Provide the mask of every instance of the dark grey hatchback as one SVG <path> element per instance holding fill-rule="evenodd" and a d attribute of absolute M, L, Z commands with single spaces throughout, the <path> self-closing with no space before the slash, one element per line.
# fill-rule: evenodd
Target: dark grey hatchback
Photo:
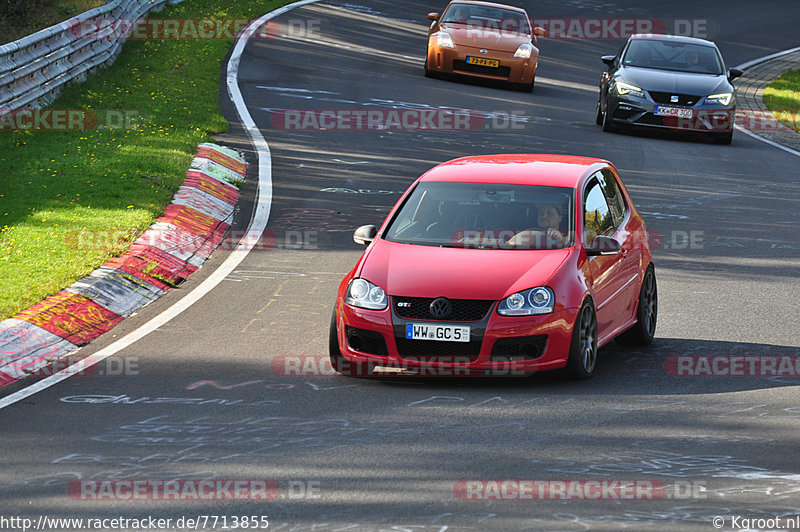
<path fill-rule="evenodd" d="M 731 81 L 744 73 L 737 69 L 727 70 L 720 52 L 714 43 L 703 39 L 670 35 L 636 34 L 629 38 L 617 55 L 601 57 L 609 68 L 601 77 L 596 113 L 596 123 L 603 126 L 604 131 L 611 131 L 623 126 L 665 128 L 677 131 L 708 133 L 716 143 L 730 144 L 734 125 L 736 102 L 735 90 Z"/>

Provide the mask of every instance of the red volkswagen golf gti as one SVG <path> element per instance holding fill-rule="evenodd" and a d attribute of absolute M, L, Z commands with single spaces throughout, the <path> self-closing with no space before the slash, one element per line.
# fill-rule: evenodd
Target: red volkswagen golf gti
<path fill-rule="evenodd" d="M 588 378 L 595 370 L 598 348 L 613 339 L 645 345 L 652 341 L 656 327 L 657 297 L 655 273 L 644 224 L 612 163 L 601 159 L 553 155 L 492 155 L 456 159 L 435 167 L 416 180 L 397 202 L 380 229 L 370 224 L 356 229 L 354 240 L 368 246 L 358 262 L 340 284 L 330 329 L 330 357 L 334 368 L 344 375 L 368 375 L 376 368 L 424 375 L 525 374 L 564 367 L 575 378 Z"/>

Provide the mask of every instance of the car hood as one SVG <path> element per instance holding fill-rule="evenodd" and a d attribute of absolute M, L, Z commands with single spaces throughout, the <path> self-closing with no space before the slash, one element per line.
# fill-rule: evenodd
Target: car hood
<path fill-rule="evenodd" d="M 490 250 L 451 248 L 404 244 L 379 239 L 373 245 L 363 262 L 359 276 L 381 286 L 389 295 L 415 297 L 446 297 L 454 299 L 468 299 L 499 300 L 514 292 L 546 284 L 571 252 L 570 248 L 554 250 Z"/>
<path fill-rule="evenodd" d="M 456 46 L 460 45 L 476 47 L 494 51 L 515 52 L 519 46 L 524 43 L 531 43 L 530 36 L 515 33 L 506 31 L 494 30 L 486 30 L 479 28 L 469 28 L 460 24 L 449 24 L 443 23 L 440 27 L 440 31 L 446 31 L 452 38 Z"/>
<path fill-rule="evenodd" d="M 728 92 L 732 90 L 725 75 L 717 75 L 686 73 L 665 71 L 645 68 L 631 67 L 626 67 L 619 72 L 618 79 L 625 82 L 630 83 L 648 91 L 670 92 L 703 96 L 717 92 Z"/>

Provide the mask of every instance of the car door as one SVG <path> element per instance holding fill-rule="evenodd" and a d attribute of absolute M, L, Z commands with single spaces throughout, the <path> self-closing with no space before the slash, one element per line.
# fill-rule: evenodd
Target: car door
<path fill-rule="evenodd" d="M 608 176 L 598 172 L 588 180 L 583 197 L 584 225 L 583 240 L 587 250 L 591 247 L 595 237 L 600 235 L 614 238 L 621 243 L 621 250 L 617 253 L 589 256 L 588 261 L 588 280 L 593 290 L 598 324 L 598 338 L 600 342 L 628 322 L 630 309 L 630 280 L 626 272 L 629 268 L 628 256 L 633 247 L 633 240 L 625 229 L 624 225 L 627 218 L 623 209 L 620 213 L 620 204 L 614 197 L 610 202 L 603 187 L 609 187 Z M 617 184 L 611 174 L 611 185 Z"/>

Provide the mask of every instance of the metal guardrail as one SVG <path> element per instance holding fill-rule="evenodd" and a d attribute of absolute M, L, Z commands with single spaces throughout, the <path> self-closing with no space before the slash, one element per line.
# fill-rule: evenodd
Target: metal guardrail
<path fill-rule="evenodd" d="M 61 23 L 42 30 L 0 47 L 0 110 L 14 110 L 43 107 L 51 103 L 67 83 L 83 81 L 91 70 L 112 63 L 120 52 L 124 40 L 115 33 L 114 20 L 138 20 L 151 11 L 159 11 L 166 4 L 177 4 L 183 0 L 113 0 L 105 5 L 80 14 Z M 77 28 L 90 19 L 97 22 L 97 29 L 91 32 L 81 33 Z"/>

